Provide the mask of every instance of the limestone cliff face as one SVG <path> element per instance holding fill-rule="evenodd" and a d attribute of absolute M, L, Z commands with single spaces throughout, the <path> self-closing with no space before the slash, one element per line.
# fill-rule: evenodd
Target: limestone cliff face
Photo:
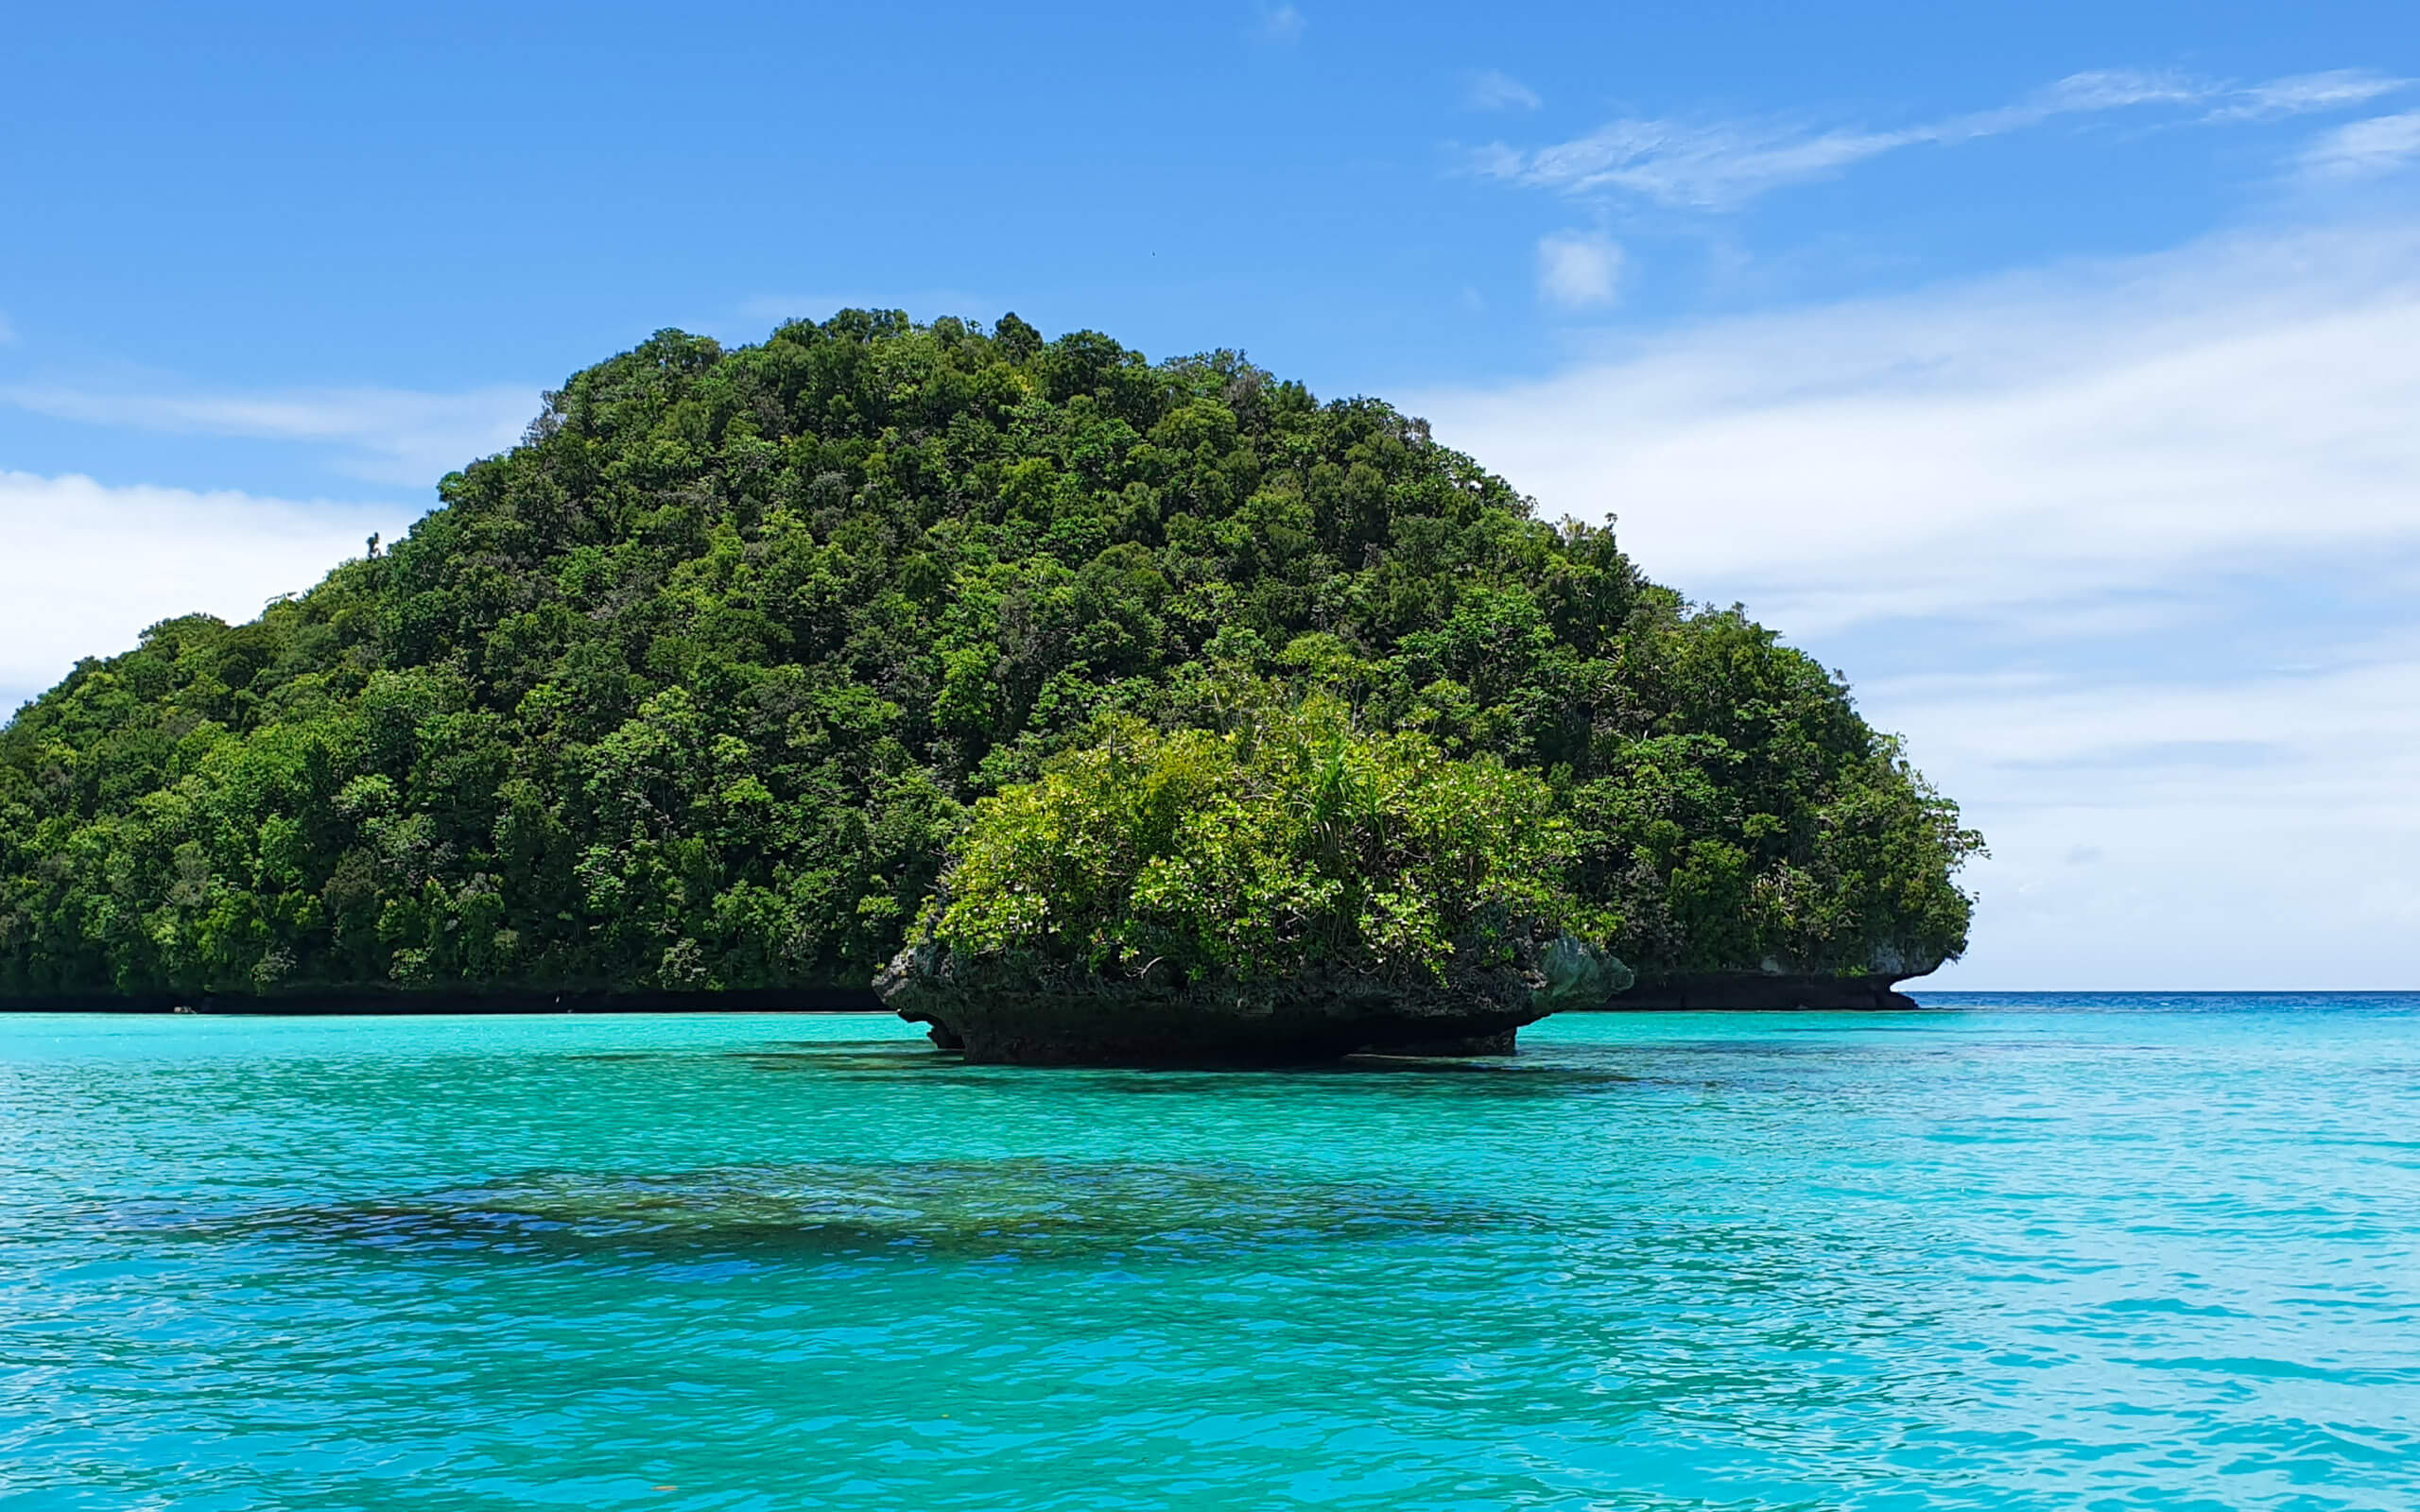
<path fill-rule="evenodd" d="M 1408 1052 L 1444 1045 L 1495 1043 L 1509 1050 L 1512 1032 L 1560 1008 L 1592 1006 L 1632 980 L 1622 964 L 1568 936 L 1516 947 L 1513 960 L 1489 969 L 1451 972 L 1443 982 L 1393 982 L 1340 971 L 1311 971 L 1269 981 L 1182 980 L 1160 969 L 1116 981 L 1079 968 L 1006 955 L 966 955 L 929 939 L 904 948 L 877 976 L 876 992 L 906 1020 L 927 1024 L 936 1042 L 983 1063 L 1168 1066 L 1313 1064 L 1368 1049 Z"/>

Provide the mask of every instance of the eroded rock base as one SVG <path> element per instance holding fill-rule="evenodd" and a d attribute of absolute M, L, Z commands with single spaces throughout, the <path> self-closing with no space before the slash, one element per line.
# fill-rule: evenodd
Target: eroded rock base
<path fill-rule="evenodd" d="M 1511 967 L 1432 986 L 1387 984 L 1351 976 L 1318 976 L 1242 987 L 1230 982 L 1111 981 L 1068 970 L 991 958 L 964 959 L 928 942 L 902 952 L 876 980 L 883 1000 L 909 1021 L 925 1024 L 936 1045 L 960 1050 L 975 1063 L 1154 1067 L 1275 1067 L 1328 1063 L 1365 1050 L 1392 1054 L 1509 1054 L 1514 1031 L 1559 1005 L 1537 969 Z"/>
<path fill-rule="evenodd" d="M 1672 1011 L 1913 1010 L 1920 1005 L 1893 988 L 1901 978 L 1891 976 L 1837 977 L 1738 972 L 1699 974 L 1643 981 L 1604 1003 L 1605 1009 L 1628 1011 L 1651 1010 Z"/>
<path fill-rule="evenodd" d="M 972 1063 L 1151 1067 L 1274 1067 L 1322 1064 L 1363 1051 L 1423 1055 L 1509 1054 L 1514 1031 L 1543 1015 L 1529 1008 L 1461 1007 L 1442 1026 L 1439 1014 L 1392 1009 L 1365 1002 L 1340 1012 L 1328 1005 L 1284 1005 L 1266 1013 L 1228 1002 L 1172 999 L 1161 1002 L 1086 1001 L 1022 994 L 1001 994 L 983 1002 L 925 1003 L 900 1010 L 913 1022 L 925 1022 L 936 1045 L 961 1050 Z M 1472 1032 L 1440 1035 L 1441 1026 Z"/>

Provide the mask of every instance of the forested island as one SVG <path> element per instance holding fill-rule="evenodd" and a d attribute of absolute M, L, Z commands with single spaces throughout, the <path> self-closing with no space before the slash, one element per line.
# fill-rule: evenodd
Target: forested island
<path fill-rule="evenodd" d="M 1615 1002 L 1756 1006 L 1875 1005 L 1963 949 L 1971 905 L 1955 874 L 1980 842 L 1822 666 L 1735 610 L 1701 609 L 1640 576 L 1606 526 L 1540 521 L 1525 497 L 1378 400 L 1321 401 L 1227 352 L 1155 363 L 1102 335 L 852 310 L 737 349 L 671 331 L 570 378 L 513 449 L 454 472 L 410 534 L 239 626 L 199 614 L 161 621 L 127 654 L 86 661 L 0 730 L 0 1006 L 869 1001 L 873 980 L 951 1039 L 950 1005 L 976 988 L 1065 1003 L 1370 1001 L 1494 1005 L 1449 1032 L 1491 1036 L 1550 1006 Z"/>

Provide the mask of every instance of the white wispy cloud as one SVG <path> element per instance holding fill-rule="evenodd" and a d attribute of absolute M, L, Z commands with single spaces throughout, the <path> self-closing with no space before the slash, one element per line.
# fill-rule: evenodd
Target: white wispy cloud
<path fill-rule="evenodd" d="M 276 594 L 306 589 L 344 558 L 360 555 L 371 532 L 399 537 L 416 511 L 391 505 L 285 500 L 233 491 L 201 492 L 175 488 L 105 486 L 86 476 L 0 472 L 0 719 L 66 673 L 79 657 L 129 650 L 146 626 L 178 614 L 204 610 L 233 622 L 251 618 Z"/>
<path fill-rule="evenodd" d="M 1737 205 L 1784 182 L 1823 176 L 1912 141 L 1906 133 L 1831 131 L 1808 134 L 1793 127 L 1747 123 L 1687 124 L 1669 121 L 1626 119 L 1612 123 L 1588 135 L 1525 153 L 1498 145 L 1484 149 L 1475 163 L 1481 172 L 1529 186 L 1572 193 L 1616 189 L 1669 204 L 1712 209 Z"/>
<path fill-rule="evenodd" d="M 2391 172 L 2420 158 L 2420 111 L 2370 118 L 2342 127 L 2324 134 L 2304 155 L 2303 165 L 2308 173 L 2322 179 L 2360 179 Z"/>
<path fill-rule="evenodd" d="M 1543 104 L 1541 97 L 1530 88 L 1501 71 L 1486 70 L 1472 77 L 1465 94 L 1465 101 L 1473 108 L 1482 110 L 1536 110 Z"/>
<path fill-rule="evenodd" d="M 1548 302 L 1567 310 L 1603 309 L 1616 302 L 1623 253 L 1619 245 L 1599 232 L 1564 232 L 1544 236 L 1537 246 L 1539 295 Z"/>
<path fill-rule="evenodd" d="M 2249 120 L 2350 107 L 2405 86 L 2406 81 L 2357 70 L 2300 76 L 2248 86 L 2207 81 L 2178 74 L 2134 70 L 2100 70 L 2072 75 L 2019 102 L 1903 128 L 1816 127 L 1798 121 L 1621 118 L 1579 138 L 1525 150 L 1497 142 L 1477 150 L 1467 160 L 1474 172 L 1526 186 L 1574 195 L 1619 193 L 1679 208 L 1730 210 L 1783 185 L 1829 177 L 1863 161 L 1918 146 L 1947 146 L 2041 126 L 2057 118 L 2157 106 L 2200 108 L 2204 121 Z"/>
<path fill-rule="evenodd" d="M 1704 324 L 1637 344 L 1542 381 L 1418 397 L 1442 440 L 1472 452 L 1536 496 L 1546 515 L 1617 516 L 1621 541 L 1651 574 L 1707 601 L 1735 600 L 1846 671 L 1877 724 L 1908 732 L 1915 757 L 1983 826 L 1996 850 L 1975 876 L 1984 900 L 1974 954 L 1945 986 L 2401 986 L 2420 879 L 2420 225 L 2371 226 L 2216 238 L 2154 258 L 2074 265 L 1893 297 Z"/>
<path fill-rule="evenodd" d="M 1897 615 L 1992 609 L 2148 586 L 2295 552 L 2420 537 L 2420 229 L 2397 229 L 2213 242 L 2169 257 L 2103 264 L 1701 326 L 1534 385 L 1427 396 L 1426 412 L 1560 513 L 1621 515 L 1626 537 L 1685 582 L 1787 607 L 1795 623 L 1830 627 Z"/>
<path fill-rule="evenodd" d="M 2410 81 L 2370 70 L 2339 70 L 2289 77 L 2241 89 L 2210 112 L 2210 119 L 2223 121 L 2263 119 L 2354 107 L 2405 88 Z"/>
<path fill-rule="evenodd" d="M 19 385 L 0 390 L 0 401 L 52 418 L 172 434 L 238 437 L 309 443 L 333 448 L 337 472 L 372 482 L 424 487 L 473 460 L 511 446 L 540 406 L 537 387 L 494 387 L 458 393 L 433 393 L 383 387 L 219 394 L 103 390 L 54 385 Z"/>
<path fill-rule="evenodd" d="M 1290 43 L 1299 40 L 1306 26 L 1306 19 L 1299 9 L 1290 3 L 1272 6 L 1264 6 L 1259 14 L 1257 32 L 1262 39 L 1274 43 Z"/>

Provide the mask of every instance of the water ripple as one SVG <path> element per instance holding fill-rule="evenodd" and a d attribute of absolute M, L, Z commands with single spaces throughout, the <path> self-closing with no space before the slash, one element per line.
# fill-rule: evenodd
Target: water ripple
<path fill-rule="evenodd" d="M 2005 1000 L 1916 1016 L 1616 1016 L 1549 1021 L 1509 1061 L 1382 1062 L 1263 1076 L 969 1068 L 886 1020 L 750 1018 L 196 1022 L 0 1018 L 0 1509 L 405 1507 L 1206 1508 L 2037 1509 L 2089 1507 L 2409 1511 L 2420 1464 L 2420 999 Z"/>

